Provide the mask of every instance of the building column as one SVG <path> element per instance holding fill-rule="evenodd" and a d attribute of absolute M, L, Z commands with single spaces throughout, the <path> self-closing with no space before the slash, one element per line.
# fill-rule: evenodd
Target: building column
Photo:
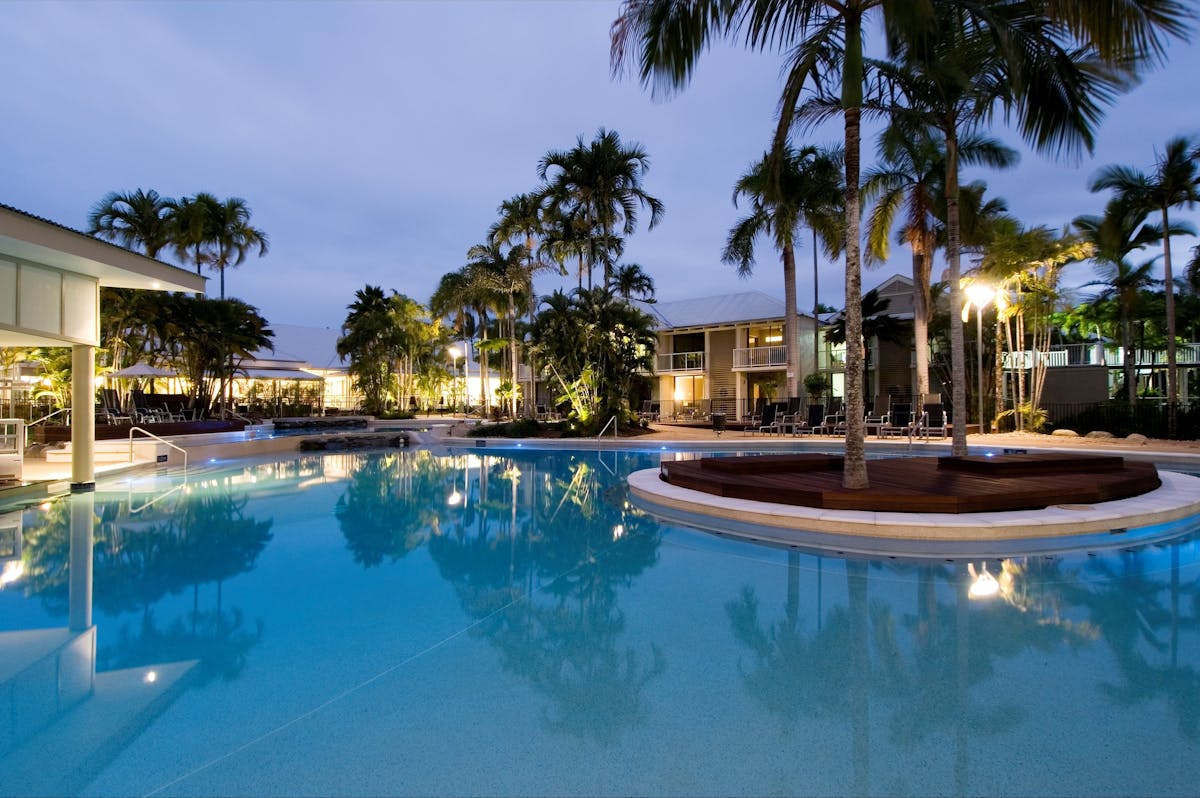
<path fill-rule="evenodd" d="M 71 416 L 72 434 L 72 473 L 71 492 L 89 492 L 95 490 L 95 346 L 78 344 L 72 347 L 72 412 Z"/>
<path fill-rule="evenodd" d="M 77 632 L 87 630 L 92 624 L 93 553 L 94 543 L 95 496 L 93 492 L 85 492 L 70 497 L 69 587 L 69 629 Z"/>

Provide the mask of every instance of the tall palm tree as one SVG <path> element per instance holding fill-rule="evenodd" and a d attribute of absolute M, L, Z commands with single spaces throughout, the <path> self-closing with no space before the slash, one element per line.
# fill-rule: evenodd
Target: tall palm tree
<path fill-rule="evenodd" d="M 471 279 L 469 268 L 465 267 L 443 275 L 429 302 L 430 310 L 436 318 L 448 320 L 457 340 L 469 342 L 468 352 L 480 351 L 475 344 L 477 334 L 486 334 L 486 310 L 480 309 L 479 292 Z M 485 372 L 481 360 L 481 386 L 484 411 L 488 410 L 489 402 Z"/>
<path fill-rule="evenodd" d="M 915 361 L 917 382 L 917 407 L 921 406 L 930 390 L 928 326 L 932 313 L 930 292 L 933 255 L 937 244 L 938 208 L 944 205 L 945 149 L 926 126 L 907 131 L 901 124 L 892 124 L 881 134 L 879 145 L 880 165 L 866 172 L 863 188 L 864 201 L 875 203 L 868 222 L 867 255 L 869 260 L 881 262 L 888 258 L 891 231 L 898 213 L 903 214 L 897 239 L 909 245 L 912 256 Z M 1018 157 L 1015 151 L 988 137 L 967 135 L 960 141 L 960 160 L 967 165 L 980 164 L 1001 168 L 1013 165 Z"/>
<path fill-rule="evenodd" d="M 803 92 L 828 81 L 841 81 L 836 103 L 844 124 L 845 221 L 845 288 L 846 322 L 850 339 L 861 339 L 860 164 L 860 127 L 865 69 L 863 45 L 864 24 L 870 16 L 880 14 L 887 29 L 896 36 L 913 33 L 927 25 L 932 0 L 903 4 L 871 0 L 707 0 L 703 2 L 680 2 L 676 0 L 626 0 L 612 28 L 611 62 L 616 71 L 635 58 L 642 83 L 670 91 L 687 84 L 698 58 L 714 38 L 741 36 L 752 50 L 783 50 L 786 55 L 784 86 L 771 156 L 773 173 L 780 176 L 788 136 Z M 862 354 L 858 347 L 847 347 L 846 392 L 847 428 L 843 486 L 853 489 L 869 487 L 866 468 Z"/>
<path fill-rule="evenodd" d="M 523 291 L 528 300 L 527 314 L 528 322 L 532 326 L 537 309 L 537 297 L 534 287 L 534 278 L 538 273 L 555 269 L 554 265 L 539 258 L 538 237 L 545 235 L 546 227 L 543 220 L 542 198 L 536 193 L 523 193 L 502 202 L 499 209 L 500 218 L 489 232 L 489 239 L 495 243 L 507 242 L 523 244 L 525 255 L 525 284 Z M 532 417 L 535 406 L 536 383 L 534 373 L 532 353 L 526 351 L 526 359 L 529 372 L 529 383 L 524 399 L 525 414 Z M 560 265 L 557 271 L 563 271 Z"/>
<path fill-rule="evenodd" d="M 207 251 L 213 239 L 213 221 L 221 202 L 215 195 L 201 191 L 194 196 L 181 198 L 175 205 L 170 217 L 171 227 L 171 243 L 179 259 L 184 262 L 190 261 L 196 266 L 197 275 L 201 274 L 202 266 L 212 261 L 211 253 Z"/>
<path fill-rule="evenodd" d="M 119 244 L 130 249 L 140 249 L 147 257 L 157 258 L 159 252 L 171 243 L 171 217 L 176 205 L 174 200 L 161 196 L 154 190 L 143 190 L 139 188 L 132 192 L 111 192 L 94 205 L 88 217 L 88 233 Z"/>
<path fill-rule="evenodd" d="M 780 255 L 783 268 L 785 305 L 785 328 L 787 391 L 789 397 L 799 396 L 799 317 L 797 303 L 795 245 L 800 225 L 806 222 L 815 230 L 831 221 L 831 214 L 819 214 L 815 209 L 836 205 L 840 184 L 808 179 L 811 174 L 831 172 L 835 156 L 811 146 L 799 150 L 786 146 L 779 162 L 779 174 L 774 174 L 775 165 L 769 153 L 753 164 L 735 185 L 733 199 L 735 207 L 740 196 L 750 200 L 749 212 L 730 231 L 721 260 L 737 267 L 740 276 L 750 276 L 755 263 L 754 244 L 759 235 L 768 235 Z M 837 235 L 825 229 L 823 239 L 835 242 Z"/>
<path fill-rule="evenodd" d="M 1152 273 L 1153 259 L 1135 267 L 1128 259 L 1131 254 L 1161 240 L 1163 236 L 1161 228 L 1153 224 L 1142 224 L 1147 214 L 1145 208 L 1139 204 L 1116 198 L 1107 203 L 1103 216 L 1087 215 L 1077 217 L 1072 224 L 1095 249 L 1093 259 L 1102 278 L 1091 284 L 1105 287 L 1098 299 L 1116 301 L 1120 315 L 1121 344 L 1124 350 L 1123 369 L 1127 399 L 1131 402 L 1136 398 L 1135 361 L 1132 326 L 1140 299 L 1140 291 L 1153 283 Z"/>
<path fill-rule="evenodd" d="M 610 291 L 628 301 L 635 295 L 644 301 L 652 304 L 655 300 L 655 288 L 654 281 L 639 264 L 633 263 L 623 264 L 617 268 L 608 287 Z"/>
<path fill-rule="evenodd" d="M 1195 236 L 1195 230 L 1188 225 L 1172 225 L 1169 216 L 1170 209 L 1183 206 L 1190 208 L 1200 199 L 1200 169 L 1197 165 L 1195 142 L 1185 137 L 1176 137 L 1168 141 L 1162 154 L 1158 156 L 1150 176 L 1132 167 L 1116 165 L 1105 167 L 1090 182 L 1091 191 L 1113 190 L 1116 195 L 1131 202 L 1141 202 L 1146 208 L 1161 212 L 1162 228 L 1166 233 L 1162 241 L 1166 314 L 1168 411 L 1170 435 L 1174 437 L 1176 430 L 1178 392 L 1176 354 L 1176 323 L 1174 301 L 1174 281 L 1170 240 L 1172 235 L 1181 233 Z"/>
<path fill-rule="evenodd" d="M 251 210 L 244 199 L 231 197 L 212 207 L 209 232 L 213 256 L 210 266 L 220 271 L 220 298 L 225 299 L 225 272 L 227 268 L 243 263 L 249 251 L 257 248 L 259 257 L 265 256 L 269 247 L 269 240 L 266 233 L 250 225 Z"/>
<path fill-rule="evenodd" d="M 390 304 L 381 286 L 367 285 L 355 292 L 355 299 L 347 308 L 348 312 L 337 345 L 338 356 L 350 359 L 350 372 L 357 388 L 364 396 L 364 410 L 372 415 L 385 411 L 391 380 L 391 355 L 394 348 L 394 329 L 390 316 Z"/>
<path fill-rule="evenodd" d="M 918 35 L 897 42 L 895 61 L 872 61 L 880 89 L 876 101 L 894 113 L 906 114 L 935 127 L 944 140 L 946 156 L 947 248 L 948 277 L 952 307 L 961 307 L 961 225 L 959 201 L 960 138 L 989 121 L 998 106 L 1012 115 L 1023 137 L 1033 148 L 1074 154 L 1091 149 L 1102 108 L 1128 85 L 1138 61 L 1150 51 L 1146 39 L 1136 48 L 1111 43 L 1112 50 L 1104 51 L 1085 36 L 1090 27 L 1104 28 L 1087 14 L 1071 12 L 1068 20 L 1057 4 L 1034 3 L 988 4 L 977 6 L 956 0 L 932 0 L 934 22 Z M 951 313 L 952 402 L 956 410 L 965 406 L 965 347 L 961 317 Z M 965 425 L 954 425 L 952 452 L 966 454 Z M 1130 22 L 1155 42 L 1163 27 L 1144 20 Z M 1158 0 L 1135 0 L 1126 6 L 1138 6 Z"/>
<path fill-rule="evenodd" d="M 510 397 L 510 412 L 514 418 L 517 414 L 516 397 L 516 387 L 518 383 L 517 365 L 518 361 L 516 324 L 519 308 L 523 305 L 524 294 L 529 285 L 528 273 L 525 266 L 526 254 L 524 246 L 515 246 L 505 252 L 498 243 L 475 245 L 468 252 L 468 275 L 477 290 L 492 293 L 508 321 L 509 364 L 513 391 Z"/>
<path fill-rule="evenodd" d="M 656 226 L 664 212 L 663 203 L 642 188 L 643 177 L 650 167 L 648 153 L 637 143 L 623 144 L 618 133 L 601 128 L 590 144 L 585 144 L 582 136 L 578 137 L 576 146 L 569 150 L 547 152 L 537 165 L 538 177 L 548 184 L 542 195 L 550 207 L 599 239 L 601 250 L 588 252 L 588 287 L 597 260 L 603 260 L 604 284 L 608 283 L 615 260 L 613 242 L 619 233 L 628 236 L 636 230 L 639 208 L 650 210 L 649 230 Z"/>

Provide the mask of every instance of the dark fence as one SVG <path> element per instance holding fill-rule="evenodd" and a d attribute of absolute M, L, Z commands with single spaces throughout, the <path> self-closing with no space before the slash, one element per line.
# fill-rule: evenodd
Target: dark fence
<path fill-rule="evenodd" d="M 1070 429 L 1082 434 L 1092 431 L 1106 431 L 1120 437 L 1135 433 L 1162 439 L 1171 437 L 1169 427 L 1169 407 L 1165 402 L 1113 400 L 1099 403 L 1064 403 L 1048 404 L 1044 405 L 1050 429 Z M 1176 432 L 1174 438 L 1188 440 L 1200 438 L 1200 405 L 1193 404 L 1189 406 L 1177 405 Z"/>

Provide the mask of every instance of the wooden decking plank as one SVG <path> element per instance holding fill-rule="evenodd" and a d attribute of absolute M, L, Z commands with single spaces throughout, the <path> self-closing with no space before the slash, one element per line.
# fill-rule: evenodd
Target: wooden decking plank
<path fill-rule="evenodd" d="M 1133 496 L 1155 489 L 1161 484 L 1152 463 L 1123 463 L 1119 469 L 1113 467 L 1115 458 L 1099 458 L 1099 465 L 1077 455 L 1018 455 L 1008 464 L 1003 457 L 987 458 L 990 467 L 982 470 L 941 467 L 942 458 L 918 457 L 867 461 L 871 488 L 863 492 L 842 489 L 840 463 L 831 468 L 831 455 L 772 455 L 755 457 L 703 459 L 666 464 L 669 483 L 728 497 L 834 509 L 916 512 L 973 512 L 1039 508 L 1057 504 L 1088 504 Z"/>

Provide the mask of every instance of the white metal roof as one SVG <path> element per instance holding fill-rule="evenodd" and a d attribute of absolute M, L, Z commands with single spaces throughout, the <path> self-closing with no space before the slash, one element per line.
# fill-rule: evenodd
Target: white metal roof
<path fill-rule="evenodd" d="M 269 323 L 269 327 L 274 333 L 274 349 L 255 352 L 254 359 L 262 361 L 279 361 L 283 360 L 304 363 L 316 369 L 325 370 L 345 370 L 349 365 L 338 357 L 336 346 L 342 331 L 336 329 L 288 324 Z"/>
<path fill-rule="evenodd" d="M 784 302 L 759 290 L 715 296 L 653 303 L 635 302 L 638 307 L 656 319 L 659 329 L 715 326 L 754 321 L 783 320 L 785 313 Z"/>

